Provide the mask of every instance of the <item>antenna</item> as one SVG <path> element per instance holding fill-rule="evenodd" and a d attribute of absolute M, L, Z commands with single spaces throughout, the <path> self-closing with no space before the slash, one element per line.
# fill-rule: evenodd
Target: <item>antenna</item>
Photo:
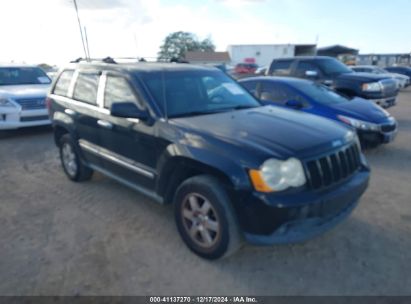
<path fill-rule="evenodd" d="M 77 4 L 76 0 L 73 0 L 74 5 L 76 12 L 78 22 L 79 26 L 80 33 L 83 47 L 83 50 L 86 58 L 88 58 L 87 55 L 87 53 L 84 40 L 81 24 L 79 15 L 78 10 Z"/>
<path fill-rule="evenodd" d="M 85 25 L 84 27 L 84 31 L 85 39 L 86 47 L 88 58 L 89 62 L 91 57 L 90 53 L 88 39 L 87 31 Z"/>
<path fill-rule="evenodd" d="M 165 116 L 166 121 L 168 121 L 168 111 L 166 95 L 166 85 L 165 72 L 164 67 L 161 71 L 162 83 L 162 90 L 163 108 Z"/>

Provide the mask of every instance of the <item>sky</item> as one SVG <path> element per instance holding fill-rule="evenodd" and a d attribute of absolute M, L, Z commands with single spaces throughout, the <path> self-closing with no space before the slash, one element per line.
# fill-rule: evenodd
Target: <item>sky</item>
<path fill-rule="evenodd" d="M 77 0 L 82 25 L 87 28 L 91 56 L 97 58 L 109 56 L 116 57 L 155 57 L 164 38 L 170 33 L 176 31 L 187 31 L 196 34 L 199 39 L 210 37 L 219 51 L 225 51 L 230 44 L 253 44 L 316 43 L 320 46 L 340 44 L 359 49 L 361 53 L 411 53 L 410 31 L 411 27 L 411 1 L 407 0 L 263 0 Z M 2 0 L 0 4 L 0 62 L 16 62 L 62 64 L 84 55 L 76 16 L 72 0 Z"/>

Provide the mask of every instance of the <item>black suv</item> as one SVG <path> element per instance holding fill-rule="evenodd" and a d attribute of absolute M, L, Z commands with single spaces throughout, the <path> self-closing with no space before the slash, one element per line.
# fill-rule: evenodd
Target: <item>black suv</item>
<path fill-rule="evenodd" d="M 275 76 L 284 76 L 302 78 L 320 82 L 331 87 L 349 97 L 360 97 L 371 101 L 385 108 L 395 105 L 398 92 L 397 82 L 389 76 L 379 75 L 368 73 L 357 73 L 350 69 L 344 64 L 332 57 L 326 57 L 319 56 L 315 57 L 298 57 L 277 59 L 273 60 L 266 75 Z"/>
<path fill-rule="evenodd" d="M 255 244 L 269 244 L 300 241 L 314 236 L 330 228 L 350 214 L 368 185 L 369 169 L 359 147 L 357 136 L 349 129 L 331 121 L 308 114 L 262 105 L 233 80 L 218 69 L 179 64 L 141 63 L 137 64 L 76 63 L 62 70 L 54 83 L 48 98 L 49 109 L 54 128 L 55 141 L 59 148 L 63 169 L 72 181 L 84 181 L 90 179 L 94 169 L 149 196 L 157 202 L 174 204 L 175 218 L 181 237 L 190 249 L 204 258 L 215 259 L 231 253 L 245 240 Z"/>

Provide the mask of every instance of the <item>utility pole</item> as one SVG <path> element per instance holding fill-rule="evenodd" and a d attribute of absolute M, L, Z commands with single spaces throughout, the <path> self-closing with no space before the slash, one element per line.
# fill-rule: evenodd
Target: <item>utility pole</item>
<path fill-rule="evenodd" d="M 82 28 L 78 11 L 77 3 L 76 0 L 73 0 L 73 1 L 75 8 L 78 22 L 79 26 L 80 33 L 83 47 L 84 55 L 85 53 L 85 58 L 88 59 L 85 43 L 84 39 L 83 34 Z"/>

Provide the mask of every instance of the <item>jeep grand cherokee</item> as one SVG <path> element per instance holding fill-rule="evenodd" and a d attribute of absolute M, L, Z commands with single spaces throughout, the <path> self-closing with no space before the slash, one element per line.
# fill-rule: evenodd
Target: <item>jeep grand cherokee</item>
<path fill-rule="evenodd" d="M 50 93 L 48 103 L 54 128 L 55 140 L 59 148 L 63 168 L 68 178 L 74 181 L 90 180 L 94 169 L 164 204 L 174 203 L 175 219 L 179 233 L 188 247 L 202 258 L 216 259 L 234 252 L 244 240 L 261 245 L 301 241 L 314 236 L 332 227 L 349 215 L 368 185 L 369 169 L 359 147 L 357 135 L 349 129 L 334 122 L 309 114 L 262 105 L 238 84 L 218 69 L 179 64 L 140 63 L 136 64 L 116 64 L 111 59 L 109 64 L 96 62 L 75 64 L 62 70 Z"/>

